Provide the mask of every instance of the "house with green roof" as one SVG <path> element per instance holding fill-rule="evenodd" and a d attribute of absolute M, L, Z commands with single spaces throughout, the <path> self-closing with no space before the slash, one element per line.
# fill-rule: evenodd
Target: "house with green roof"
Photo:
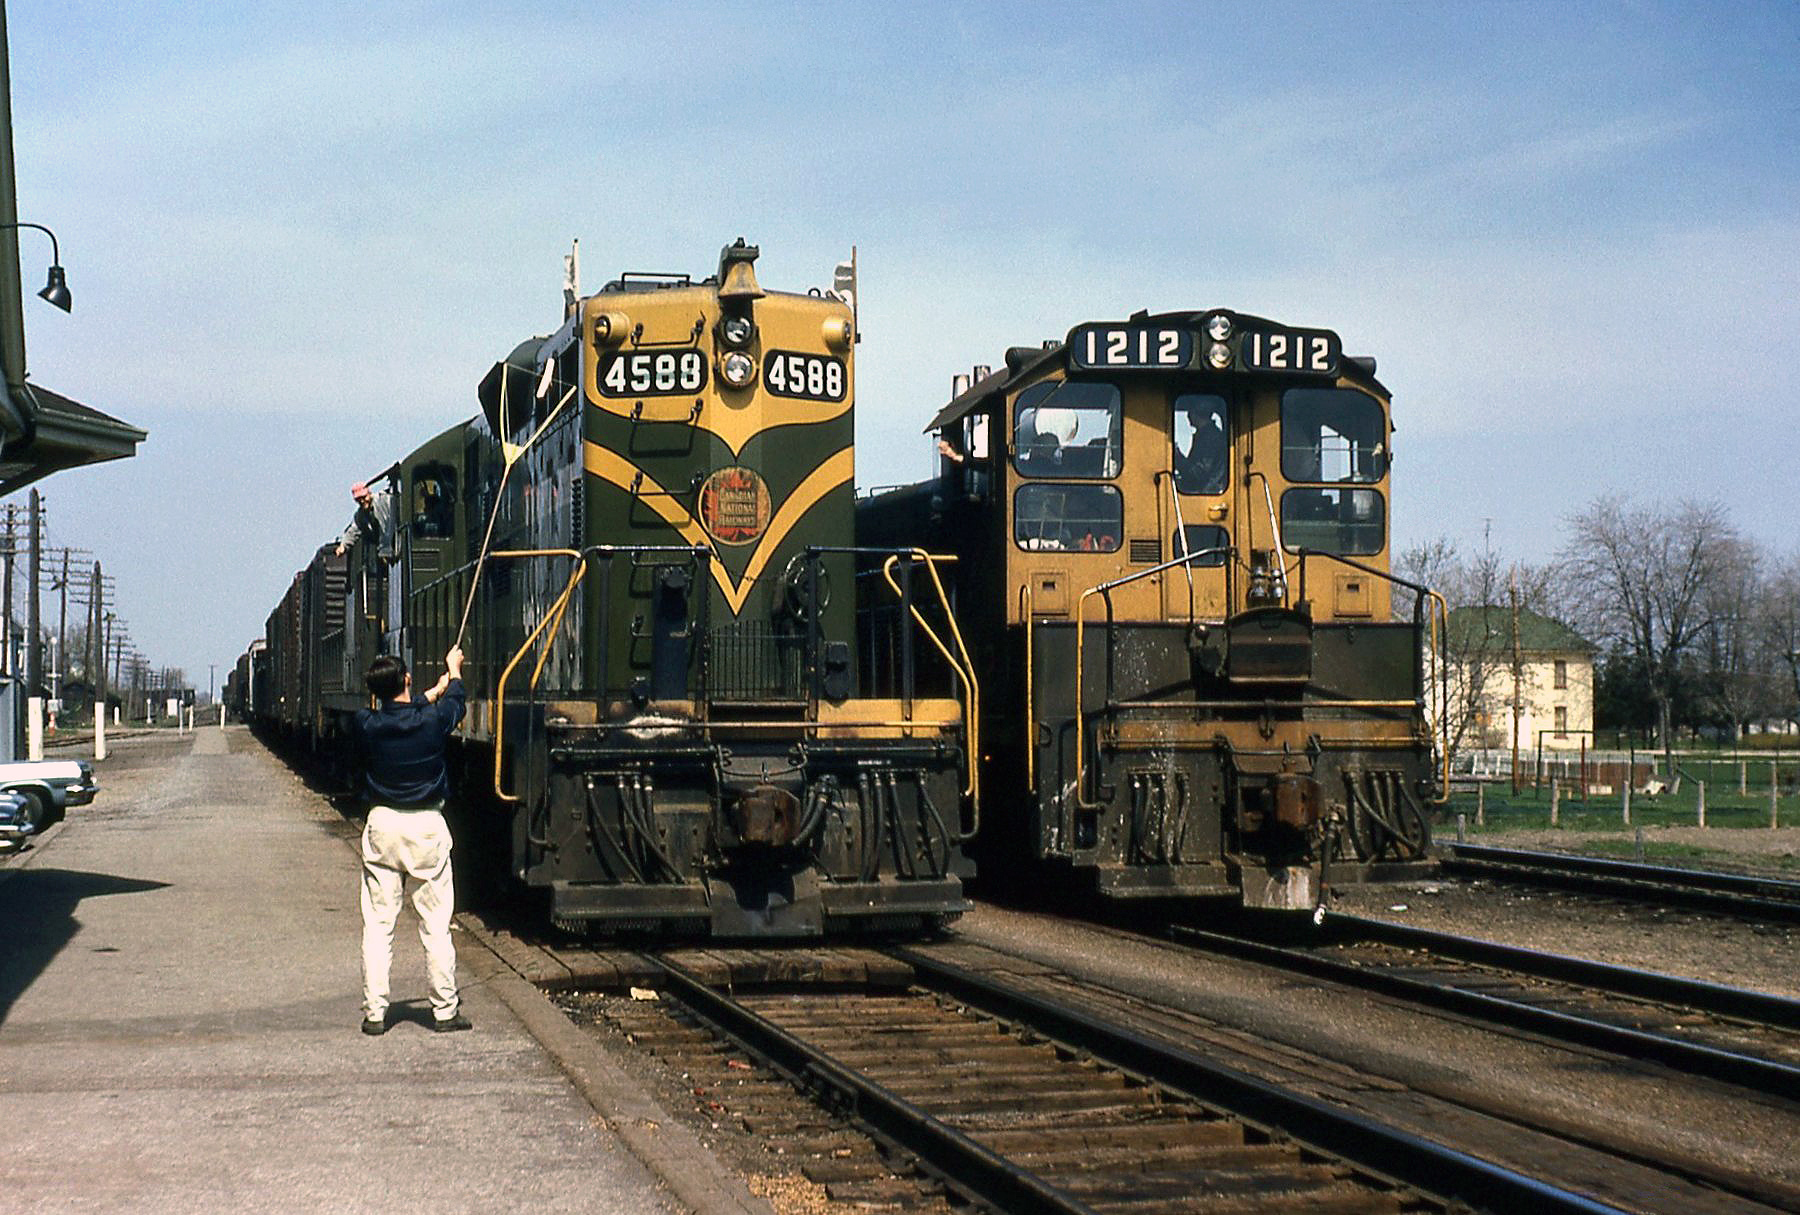
<path fill-rule="evenodd" d="M 1521 753 L 1576 748 L 1592 743 L 1594 660 L 1598 647 L 1558 620 L 1524 608 L 1492 605 L 1457 608 L 1449 612 L 1442 647 L 1449 678 L 1448 723 L 1453 750 L 1519 747 Z"/>

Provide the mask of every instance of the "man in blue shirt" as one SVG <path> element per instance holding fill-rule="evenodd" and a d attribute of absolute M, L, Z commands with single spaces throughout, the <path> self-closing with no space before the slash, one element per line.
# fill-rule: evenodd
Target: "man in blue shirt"
<path fill-rule="evenodd" d="M 426 956 L 435 1031 L 470 1030 L 471 1022 L 460 1012 L 450 923 L 454 908 L 450 833 L 441 809 L 448 790 L 446 742 L 464 715 L 465 693 L 461 678 L 463 651 L 454 646 L 445 657 L 445 674 L 434 687 L 415 695 L 405 662 L 389 654 L 374 659 L 365 677 L 378 708 L 358 710 L 351 727 L 363 761 L 365 794 L 370 806 L 361 846 L 363 865 L 362 893 L 363 1033 L 377 1036 L 387 1030 L 393 937 L 407 876 L 418 882 L 412 899 L 420 920 L 419 936 Z"/>

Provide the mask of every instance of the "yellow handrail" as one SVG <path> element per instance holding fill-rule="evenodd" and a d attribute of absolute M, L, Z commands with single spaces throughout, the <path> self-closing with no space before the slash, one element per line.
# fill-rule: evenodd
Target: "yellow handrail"
<path fill-rule="evenodd" d="M 932 555 L 920 549 L 912 549 L 912 556 L 923 563 L 931 578 L 961 661 L 949 649 L 925 620 L 914 603 L 909 609 L 921 629 L 936 647 L 964 685 L 968 760 L 968 778 L 963 792 L 970 799 L 975 818 L 971 833 L 979 828 L 978 774 L 981 754 L 979 748 L 979 684 L 956 618 L 949 605 L 949 596 L 935 568 L 938 561 L 954 561 L 954 557 Z M 889 555 L 883 566 L 883 576 L 895 594 L 905 602 L 905 597 L 892 572 L 900 559 L 900 554 Z"/>
<path fill-rule="evenodd" d="M 1431 650 L 1436 664 L 1442 674 L 1443 686 L 1441 690 L 1434 684 L 1433 692 L 1438 703 L 1436 717 L 1439 734 L 1439 753 L 1441 768 L 1440 794 L 1437 801 L 1440 805 L 1448 801 L 1450 790 L 1450 774 L 1448 670 L 1445 662 L 1443 645 L 1447 631 L 1448 605 L 1443 596 L 1435 591 L 1427 591 L 1428 602 L 1432 605 L 1429 628 L 1432 635 Z"/>
<path fill-rule="evenodd" d="M 1025 731 L 1023 735 L 1027 768 L 1027 793 L 1036 793 L 1035 769 L 1036 733 L 1033 647 L 1035 622 L 1034 599 L 1030 582 L 1026 581 L 1020 586 L 1020 603 L 1024 629 L 1024 689 Z"/>
<path fill-rule="evenodd" d="M 1076 663 L 1074 688 L 1076 732 L 1075 795 L 1077 807 L 1083 809 L 1101 809 L 1100 804 L 1083 801 L 1083 782 L 1085 747 L 1085 715 L 1083 685 L 1085 640 L 1085 602 L 1093 595 L 1107 593 L 1116 588 L 1163 572 L 1178 565 L 1186 566 L 1204 557 L 1231 552 L 1229 548 L 1214 547 L 1186 553 L 1182 556 L 1087 589 L 1078 600 L 1075 619 L 1076 629 Z"/>
<path fill-rule="evenodd" d="M 567 556 L 574 559 L 576 564 L 563 591 L 504 668 L 497 682 L 493 698 L 494 762 L 493 783 L 496 796 L 502 801 L 516 803 L 523 799 L 502 789 L 502 777 L 504 714 L 503 709 L 505 686 L 513 671 L 547 627 L 554 625 L 559 628 L 573 593 L 585 576 L 587 564 L 580 551 L 569 549 L 495 551 L 489 555 L 496 559 Z M 545 645 L 532 674 L 530 687 L 535 688 L 554 641 L 554 630 L 550 642 Z"/>

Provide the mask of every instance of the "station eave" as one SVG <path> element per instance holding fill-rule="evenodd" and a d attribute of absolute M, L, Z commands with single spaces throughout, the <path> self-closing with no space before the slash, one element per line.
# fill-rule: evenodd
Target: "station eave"
<path fill-rule="evenodd" d="M 59 471 L 134 456 L 138 444 L 147 437 L 147 432 L 41 386 L 27 383 L 22 390 L 28 401 L 31 430 L 27 438 L 8 445 L 0 458 L 0 495 L 9 494 Z"/>

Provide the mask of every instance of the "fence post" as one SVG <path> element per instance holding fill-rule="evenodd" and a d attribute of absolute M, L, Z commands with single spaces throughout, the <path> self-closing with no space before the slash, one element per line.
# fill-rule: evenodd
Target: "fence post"
<path fill-rule="evenodd" d="M 1485 828 L 1485 781 L 1477 781 L 1477 800 L 1475 821 L 1478 828 Z"/>
<path fill-rule="evenodd" d="M 1703 780 L 1697 782 L 1697 810 L 1698 826 L 1704 829 L 1707 825 L 1707 803 L 1706 798 L 1707 782 Z"/>
<path fill-rule="evenodd" d="M 1466 842 L 1466 834 L 1467 818 L 1466 813 L 1458 812 L 1456 817 L 1457 819 L 1457 839 L 1459 843 Z"/>
<path fill-rule="evenodd" d="M 1553 778 L 1550 787 L 1550 826 L 1556 828 L 1559 824 L 1560 796 L 1561 782 Z"/>
<path fill-rule="evenodd" d="M 1747 796 L 1747 761 L 1740 759 L 1738 764 L 1739 782 L 1738 796 Z"/>
<path fill-rule="evenodd" d="M 1622 820 L 1624 825 L 1631 826 L 1631 785 L 1628 780 L 1621 785 Z"/>

